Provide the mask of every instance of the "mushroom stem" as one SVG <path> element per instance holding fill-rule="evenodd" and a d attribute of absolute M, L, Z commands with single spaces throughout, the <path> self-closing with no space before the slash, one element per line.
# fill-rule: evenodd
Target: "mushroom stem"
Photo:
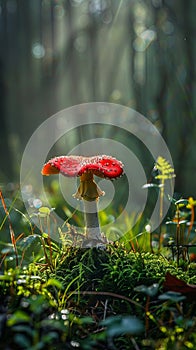
<path fill-rule="evenodd" d="M 102 239 L 100 229 L 98 214 L 97 207 L 97 200 L 95 200 L 90 202 L 90 201 L 83 200 L 84 206 L 84 211 L 85 225 L 86 235 L 88 240 L 96 240 L 101 241 Z"/>

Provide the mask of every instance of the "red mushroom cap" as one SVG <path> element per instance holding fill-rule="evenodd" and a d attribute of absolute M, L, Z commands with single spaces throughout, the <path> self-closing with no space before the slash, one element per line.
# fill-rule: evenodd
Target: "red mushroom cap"
<path fill-rule="evenodd" d="M 104 178 L 111 179 L 117 178 L 123 174 L 123 164 L 115 158 L 110 156 L 102 155 L 90 157 L 76 156 L 62 156 L 53 158 L 44 165 L 42 169 L 42 175 L 48 175 L 60 173 L 68 177 L 73 177 L 80 176 L 86 172 L 90 172 L 97 176 Z"/>

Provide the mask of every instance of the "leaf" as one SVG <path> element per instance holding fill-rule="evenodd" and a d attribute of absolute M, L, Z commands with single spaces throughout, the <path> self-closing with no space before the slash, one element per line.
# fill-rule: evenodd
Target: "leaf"
<path fill-rule="evenodd" d="M 42 237 L 47 239 L 48 237 L 48 233 L 43 232 L 42 235 Z"/>
<path fill-rule="evenodd" d="M 33 336 L 33 330 L 29 324 L 28 325 L 26 324 L 18 324 L 14 326 L 13 325 L 12 330 L 18 333 L 20 332 L 24 334 L 25 333 L 29 335 L 29 336 Z"/>
<path fill-rule="evenodd" d="M 177 200 L 175 203 L 175 205 L 180 206 L 178 205 L 182 206 L 185 206 L 189 203 L 187 199 L 179 199 L 181 200 Z"/>
<path fill-rule="evenodd" d="M 52 319 L 45 319 L 41 321 L 41 327 L 43 327 L 55 331 L 57 330 L 58 331 L 64 332 L 66 328 L 66 325 L 58 320 Z"/>
<path fill-rule="evenodd" d="M 195 300 L 196 298 L 196 285 L 192 285 L 188 284 L 182 280 L 181 280 L 167 272 L 165 281 L 163 287 L 167 290 L 184 294 L 185 296 L 186 294 L 187 299 L 191 300 Z"/>
<path fill-rule="evenodd" d="M 31 243 L 35 243 L 36 240 L 40 240 L 39 239 L 38 235 L 34 234 L 35 235 L 31 235 L 22 239 L 23 240 L 20 240 L 18 244 L 23 250 L 28 248 L 33 244 Z"/>
<path fill-rule="evenodd" d="M 52 278 L 48 280 L 46 285 L 49 286 L 53 286 L 59 289 L 63 289 L 63 285 L 62 284 L 59 280 Z"/>
<path fill-rule="evenodd" d="M 94 323 L 94 319 L 93 321 L 92 317 L 87 316 L 85 317 L 80 318 L 82 326 L 84 324 L 90 324 Z"/>
<path fill-rule="evenodd" d="M 42 207 L 40 208 L 39 209 L 39 213 L 41 217 L 45 217 L 49 215 L 50 215 L 51 210 L 49 209 L 51 208 L 46 207 Z"/>
<path fill-rule="evenodd" d="M 169 291 L 165 293 L 160 295 L 158 298 L 161 300 L 167 301 L 168 300 L 175 302 L 179 302 L 186 299 L 186 297 L 182 295 L 182 294 L 178 292 Z"/>
<path fill-rule="evenodd" d="M 148 184 L 144 184 L 142 187 L 143 189 L 150 188 L 158 188 L 162 187 L 158 184 L 150 183 L 146 183 Z"/>
<path fill-rule="evenodd" d="M 100 323 L 102 326 L 106 326 L 107 328 L 106 332 L 108 336 L 108 337 L 112 338 L 123 334 L 137 334 L 143 332 L 144 328 L 143 323 L 137 318 L 133 316 L 115 316 L 113 317 L 109 317 L 105 320 Z"/>
<path fill-rule="evenodd" d="M 168 194 L 168 198 L 171 203 L 175 205 L 176 203 L 176 199 L 172 197 L 169 195 Z"/>
<path fill-rule="evenodd" d="M 155 296 L 157 294 L 159 286 L 159 284 L 155 283 L 153 285 L 149 286 L 141 285 L 134 288 L 134 290 L 138 292 L 142 292 L 151 297 Z"/>
<path fill-rule="evenodd" d="M 58 340 L 58 333 L 54 331 L 51 331 L 47 334 L 42 336 L 42 341 L 44 345 L 45 348 L 45 345 L 55 341 L 55 339 Z"/>
<path fill-rule="evenodd" d="M 189 197 L 187 206 L 185 206 L 189 209 L 190 209 L 196 205 L 196 200 L 193 199 L 193 197 Z"/>
<path fill-rule="evenodd" d="M 31 318 L 30 317 L 27 313 L 23 312 L 24 311 L 16 310 L 18 311 L 14 312 L 8 320 L 7 323 L 7 325 L 11 327 L 16 324 L 20 323 L 29 322 Z"/>
<path fill-rule="evenodd" d="M 11 275 L 0 275 L 0 281 L 11 281 L 12 277 Z"/>
<path fill-rule="evenodd" d="M 11 247 L 3 248 L 1 251 L 2 254 L 5 254 L 14 253 L 14 249 L 11 243 Z"/>
<path fill-rule="evenodd" d="M 33 295 L 33 297 L 30 297 L 27 301 L 29 302 L 30 310 L 37 315 L 42 314 L 44 311 L 48 306 L 48 302 L 44 296 L 42 295 Z"/>
<path fill-rule="evenodd" d="M 179 223 L 179 225 L 185 224 L 189 221 L 185 220 L 180 220 Z"/>
<path fill-rule="evenodd" d="M 175 221 L 168 221 L 164 223 L 167 225 L 177 225 L 179 223 Z"/>
<path fill-rule="evenodd" d="M 29 349 L 31 345 L 31 343 L 29 339 L 25 334 L 19 334 L 21 333 L 17 334 L 14 336 L 14 340 L 16 344 L 17 344 L 23 349 Z"/>

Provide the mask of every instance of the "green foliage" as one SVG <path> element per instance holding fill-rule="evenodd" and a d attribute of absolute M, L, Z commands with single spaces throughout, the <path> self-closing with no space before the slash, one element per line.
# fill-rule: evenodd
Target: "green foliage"
<path fill-rule="evenodd" d="M 116 213 L 111 210 L 107 215 L 104 211 L 100 213 L 100 220 L 103 225 L 110 223 L 110 227 L 105 233 L 108 240 L 116 240 L 116 243 L 108 243 L 104 249 L 83 249 L 78 243 L 84 239 L 84 233 L 74 229 L 71 222 L 83 225 L 81 219 L 76 212 L 72 213 L 66 206 L 63 210 L 67 217 L 62 227 L 55 227 L 51 210 L 43 205 L 31 214 L 36 216 L 40 224 L 40 231 L 36 231 L 32 226 L 28 215 L 20 209 L 18 211 L 13 203 L 3 199 L 1 194 L 2 206 L 5 215 L 2 219 L 1 230 L 8 235 L 5 241 L 1 235 L 0 290 L 0 326 L 1 346 L 5 348 L 38 350 L 71 349 L 93 350 L 100 349 L 158 349 L 193 349 L 196 342 L 196 305 L 194 301 L 189 302 L 188 296 L 171 290 L 166 290 L 164 286 L 165 277 L 168 272 L 185 283 L 196 284 L 195 270 L 196 266 L 194 260 L 190 261 L 190 252 L 194 253 L 195 233 L 194 211 L 196 202 L 192 197 L 185 199 L 166 198 L 171 202 L 171 210 L 167 222 L 162 224 L 159 233 L 151 232 L 147 217 L 140 215 L 134 227 L 135 214 L 130 216 L 125 212 L 122 220 L 117 227 L 112 223 Z M 164 194 L 164 181 L 173 179 L 174 171 L 167 161 L 160 157 L 157 161 L 157 169 L 159 173 L 155 178 L 161 184 L 148 184 Z M 18 223 L 25 227 L 24 234 L 13 226 L 12 217 L 13 212 L 17 213 Z M 51 233 L 57 230 L 62 243 L 55 243 L 51 238 Z M 161 244 L 156 254 L 152 248 L 153 242 L 157 237 Z"/>
<path fill-rule="evenodd" d="M 6 343 L 11 347 L 18 347 L 24 349 L 54 349 L 54 345 L 59 349 L 67 348 L 92 349 L 103 348 L 118 349 L 123 345 L 123 349 L 130 349 L 130 343 L 135 347 L 145 348 L 146 341 L 157 350 L 161 336 L 168 345 L 172 339 L 175 345 L 178 341 L 179 329 L 183 329 L 180 344 L 193 344 L 194 336 L 190 331 L 195 324 L 194 312 L 195 308 L 193 303 L 192 309 L 187 309 L 186 298 L 179 293 L 163 292 L 163 283 L 166 270 L 188 282 L 190 277 L 175 265 L 163 257 L 150 253 L 127 251 L 122 244 L 108 246 L 106 250 L 93 249 L 67 248 L 63 250 L 53 250 L 53 264 L 55 268 L 52 273 L 49 266 L 36 262 L 22 268 L 5 270 L 0 277 L 0 295 L 4 303 L 3 307 L 6 311 L 4 318 L 2 344 Z M 185 302 L 183 314 L 179 306 L 181 301 Z M 195 276 L 192 281 L 196 283 Z M 173 340 L 174 331 L 176 335 Z M 147 339 L 144 333 L 148 334 Z M 181 316 L 181 326 L 179 321 Z"/>
<path fill-rule="evenodd" d="M 159 156 L 156 161 L 155 166 L 156 169 L 158 170 L 159 174 L 155 176 L 155 179 L 161 180 L 161 181 L 163 184 L 165 180 L 174 178 L 175 176 L 174 169 L 169 163 L 167 160 L 160 156 Z"/>

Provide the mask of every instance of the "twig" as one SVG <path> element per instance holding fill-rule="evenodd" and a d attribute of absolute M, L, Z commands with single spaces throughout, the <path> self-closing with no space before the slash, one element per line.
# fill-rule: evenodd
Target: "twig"
<path fill-rule="evenodd" d="M 108 292 L 100 291 L 102 292 L 90 291 L 82 291 L 76 292 L 78 291 L 74 291 L 69 294 L 71 295 L 76 294 L 89 295 L 110 296 L 114 298 L 116 298 L 124 300 L 139 307 L 140 308 L 145 310 L 145 307 L 144 307 L 138 303 L 131 299 L 125 296 L 121 295 L 112 292 Z"/>
<path fill-rule="evenodd" d="M 104 309 L 103 320 L 105 320 L 107 312 L 108 299 L 107 298 L 104 305 Z"/>
<path fill-rule="evenodd" d="M 136 350 L 140 350 L 140 349 L 137 344 L 134 338 L 132 337 L 131 336 L 131 341 L 135 349 Z"/>

